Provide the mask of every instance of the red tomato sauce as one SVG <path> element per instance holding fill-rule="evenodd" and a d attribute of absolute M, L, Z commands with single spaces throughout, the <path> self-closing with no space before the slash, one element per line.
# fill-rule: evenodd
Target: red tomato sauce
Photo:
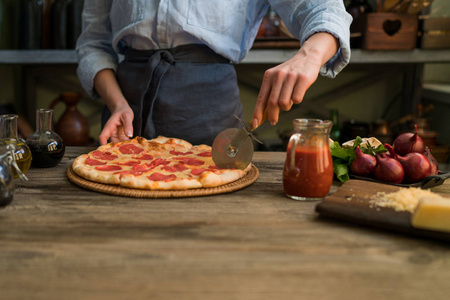
<path fill-rule="evenodd" d="M 292 167 L 291 159 L 289 154 L 291 149 L 288 149 L 287 153 L 288 153 L 283 173 L 283 184 L 285 195 L 312 198 L 324 198 L 329 192 L 333 178 L 333 165 L 331 155 L 328 147 L 303 146 L 296 149 L 294 166 Z"/>

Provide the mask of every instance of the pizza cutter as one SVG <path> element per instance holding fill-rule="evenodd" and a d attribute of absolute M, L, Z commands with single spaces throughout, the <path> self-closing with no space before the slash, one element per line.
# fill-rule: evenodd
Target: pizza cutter
<path fill-rule="evenodd" d="M 235 115 L 235 117 L 241 121 L 244 125 L 242 129 L 234 128 L 229 128 L 221 132 L 215 139 L 212 146 L 212 157 L 217 167 L 229 169 L 233 168 L 240 169 L 245 169 L 252 160 L 254 149 L 252 139 L 253 139 L 262 144 L 252 133 L 254 129 L 251 123 L 246 123 Z M 261 124 L 267 119 L 267 112 L 265 110 Z"/>

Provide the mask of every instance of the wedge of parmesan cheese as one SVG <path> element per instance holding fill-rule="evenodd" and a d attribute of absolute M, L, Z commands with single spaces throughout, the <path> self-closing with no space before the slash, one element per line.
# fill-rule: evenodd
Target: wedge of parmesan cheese
<path fill-rule="evenodd" d="M 384 207 L 388 207 L 393 209 L 396 211 L 407 211 L 413 214 L 419 202 L 419 196 L 424 197 L 428 197 L 434 195 L 431 191 L 418 188 L 402 188 L 398 190 L 400 191 L 389 193 L 379 192 L 374 196 L 372 197 L 370 202 L 372 206 Z"/>
<path fill-rule="evenodd" d="M 412 216 L 411 225 L 416 228 L 446 232 L 450 232 L 450 198 L 446 198 L 436 194 L 424 197 L 422 196 L 418 198 L 419 203 Z"/>
<path fill-rule="evenodd" d="M 450 199 L 434 193 L 429 190 L 425 190 L 418 188 L 401 188 L 399 191 L 390 193 L 379 192 L 371 198 L 370 203 L 372 208 L 377 207 L 386 207 L 394 209 L 396 211 L 407 211 L 411 213 L 411 225 L 415 228 L 439 231 L 450 232 Z"/>

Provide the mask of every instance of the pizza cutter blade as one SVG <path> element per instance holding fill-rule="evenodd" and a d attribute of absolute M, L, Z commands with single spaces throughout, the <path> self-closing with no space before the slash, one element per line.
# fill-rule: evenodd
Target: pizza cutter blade
<path fill-rule="evenodd" d="M 217 167 L 227 169 L 237 168 L 238 169 L 245 169 L 252 159 L 254 150 L 252 140 L 244 129 L 232 128 L 228 128 L 220 133 L 215 139 L 212 146 L 212 157 Z"/>
<path fill-rule="evenodd" d="M 232 128 L 227 129 L 221 132 L 215 139 L 212 146 L 212 157 L 216 165 L 220 168 L 230 168 L 245 169 L 252 160 L 254 149 L 252 139 L 260 143 L 262 143 L 253 136 L 252 132 L 255 128 L 250 123 L 246 123 L 235 116 L 237 118 L 245 125 L 242 129 Z M 267 118 L 267 111 L 265 111 L 263 115 L 263 119 L 262 124 Z"/>

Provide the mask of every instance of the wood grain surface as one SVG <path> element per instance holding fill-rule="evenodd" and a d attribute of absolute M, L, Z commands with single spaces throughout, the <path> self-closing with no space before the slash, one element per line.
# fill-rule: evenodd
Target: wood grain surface
<path fill-rule="evenodd" d="M 297 202 L 284 196 L 282 186 L 282 169 L 286 153 L 256 152 L 253 161 L 260 173 L 256 182 L 244 189 L 228 194 L 201 197 L 170 199 L 148 199 L 113 196 L 86 190 L 70 182 L 65 175 L 67 168 L 77 156 L 92 149 L 68 146 L 64 159 L 57 167 L 48 169 L 31 169 L 27 174 L 29 182 L 16 181 L 15 197 L 11 205 L 0 211 L 0 299 L 259 299 L 447 299 L 450 292 L 450 245 L 439 241 L 418 238 L 321 217 L 314 211 L 318 202 Z M 448 182 L 435 189 L 450 194 L 450 186 Z M 338 183 L 331 191 L 337 191 Z"/>

